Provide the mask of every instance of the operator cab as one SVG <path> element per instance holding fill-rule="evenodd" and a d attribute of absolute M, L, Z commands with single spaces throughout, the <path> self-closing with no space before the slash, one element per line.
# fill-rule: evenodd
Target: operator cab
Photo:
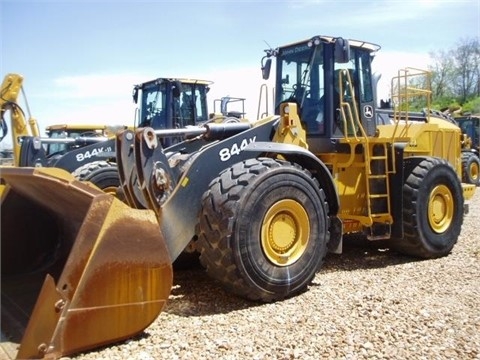
<path fill-rule="evenodd" d="M 201 80 L 173 79 L 161 78 L 134 86 L 133 97 L 134 101 L 138 106 L 136 123 L 137 127 L 144 127 L 149 126 L 155 129 L 168 129 L 183 128 L 189 125 L 196 125 L 208 120 L 208 114 L 206 96 L 211 82 Z"/>
<path fill-rule="evenodd" d="M 323 36 L 317 36 L 311 39 L 289 45 L 273 50 L 266 50 L 268 58 L 276 56 L 276 75 L 275 114 L 279 113 L 280 104 L 284 102 L 297 102 L 300 117 L 307 132 L 307 140 L 312 151 L 328 151 L 335 143 L 335 139 L 359 135 L 359 129 L 355 125 L 354 117 L 358 116 L 368 136 L 373 136 L 376 130 L 375 121 L 375 105 L 374 86 L 372 82 L 371 63 L 374 53 L 381 47 L 370 43 Z M 268 59 L 263 67 L 264 73 L 264 78 L 268 78 L 270 63 Z"/>
<path fill-rule="evenodd" d="M 473 147 L 477 150 L 480 146 L 480 117 L 472 116 L 464 116 L 455 119 L 463 134 L 465 134 L 471 139 Z"/>
<path fill-rule="evenodd" d="M 133 92 L 133 100 L 138 106 L 136 112 L 136 117 L 135 121 L 136 127 L 151 127 L 156 130 L 169 129 L 179 129 L 200 124 L 208 120 L 207 95 L 211 82 L 202 80 L 160 78 L 155 80 L 151 81 L 135 86 Z M 162 140 L 162 146 L 168 146 L 176 142 L 170 138 L 166 138 Z"/>

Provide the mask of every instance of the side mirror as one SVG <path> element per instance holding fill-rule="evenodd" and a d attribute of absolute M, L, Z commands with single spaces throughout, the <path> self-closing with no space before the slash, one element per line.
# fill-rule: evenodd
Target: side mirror
<path fill-rule="evenodd" d="M 136 104 L 138 100 L 138 86 L 134 86 L 134 87 L 132 95 L 134 103 Z"/>
<path fill-rule="evenodd" d="M 350 48 L 348 40 L 341 38 L 336 38 L 335 43 L 335 62 L 340 63 L 348 63 L 350 59 Z"/>
<path fill-rule="evenodd" d="M 262 73 L 262 77 L 264 80 L 268 80 L 270 75 L 271 65 L 272 61 L 270 58 L 266 60 L 265 64 L 263 64 L 263 58 L 262 61 L 262 68 L 261 66 Z"/>
<path fill-rule="evenodd" d="M 176 80 L 177 81 L 174 81 L 172 89 L 172 93 L 173 97 L 177 98 L 181 96 L 180 95 L 182 90 L 182 85 L 180 81 Z"/>

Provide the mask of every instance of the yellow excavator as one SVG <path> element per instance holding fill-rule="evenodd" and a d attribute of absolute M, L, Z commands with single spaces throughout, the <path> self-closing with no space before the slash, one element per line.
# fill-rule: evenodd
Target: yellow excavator
<path fill-rule="evenodd" d="M 371 71 L 371 62 L 380 47 L 372 43 L 328 36 L 315 36 L 305 40 L 268 50 L 262 61 L 263 78 L 269 78 L 272 61 L 276 60 L 275 114 L 253 122 L 206 123 L 201 126 L 171 130 L 157 130 L 147 127 L 123 131 L 116 136 L 118 171 L 127 204 L 89 184 L 77 181 L 69 173 L 53 168 L 2 168 L 0 178 L 7 188 L 1 198 L 2 310 L 2 333 L 13 344 L 19 344 L 13 355 L 20 359 L 42 358 L 52 359 L 126 339 L 144 330 L 158 317 L 169 296 L 172 284 L 172 263 L 188 245 L 197 249 L 206 272 L 234 294 L 257 301 L 279 301 L 305 291 L 322 264 L 327 252 L 341 253 L 343 237 L 350 234 L 362 234 L 372 241 L 385 240 L 397 251 L 417 258 L 430 259 L 448 255 L 457 241 L 475 186 L 461 182 L 460 128 L 429 113 L 411 114 L 404 105 L 382 115 L 376 108 L 375 79 Z M 397 76 L 398 101 L 406 105 L 411 97 L 409 76 L 417 72 L 407 69 Z M 167 147 L 162 146 L 162 138 L 173 135 L 186 136 L 186 140 Z M 19 226 L 18 218 L 29 219 L 29 226 Z M 415 93 L 431 96 L 427 89 Z"/>
<path fill-rule="evenodd" d="M 0 143 L 11 131 L 13 160 L 14 166 L 43 166 L 52 164 L 34 163 L 22 160 L 22 156 L 27 158 L 31 155 L 22 154 L 22 151 L 25 147 L 23 143 L 27 139 L 31 139 L 32 143 L 38 144 L 42 143 L 45 157 L 51 163 L 60 156 L 79 147 L 84 146 L 90 142 L 98 142 L 104 140 L 113 135 L 119 130 L 128 128 L 125 126 L 112 126 L 101 124 L 56 124 L 47 126 L 45 130 L 46 137 L 40 137 L 40 130 L 37 120 L 31 116 L 23 89 L 23 77 L 15 73 L 9 73 L 4 78 L 0 90 L 0 126 L 1 130 Z M 20 93 L 22 93 L 29 115 L 27 121 L 24 111 L 18 102 Z M 6 114 L 10 112 L 9 121 Z"/>
<path fill-rule="evenodd" d="M 14 166 L 27 167 L 36 167 L 41 166 L 62 168 L 70 172 L 82 171 L 84 165 L 99 159 L 104 160 L 115 156 L 113 147 L 114 141 L 109 142 L 108 138 L 113 138 L 118 130 L 127 129 L 127 126 L 114 126 L 102 124 L 56 124 L 47 126 L 45 130 L 46 136 L 41 137 L 38 122 L 29 114 L 27 122 L 25 113 L 19 103 L 20 92 L 22 94 L 29 113 L 28 102 L 23 91 L 23 77 L 15 73 L 10 73 L 5 76 L 0 89 L 0 117 L 1 133 L 0 140 L 1 142 L 10 131 L 12 143 L 12 157 L 11 162 Z M 113 173 L 115 184 L 118 188 L 118 176 L 115 168 Z M 112 153 L 104 158 L 100 158 L 101 153 L 107 153 L 108 150 Z M 110 179 L 102 178 L 104 185 L 106 179 L 111 182 L 112 172 L 110 172 Z M 105 188 L 98 180 L 95 185 Z"/>
<path fill-rule="evenodd" d="M 4 79 L 0 88 L 0 125 L 2 132 L 1 131 L 0 142 L 7 135 L 9 127 L 5 119 L 6 113 L 10 112 L 11 124 L 12 124 L 13 158 L 17 166 L 20 158 L 21 138 L 24 136 L 40 136 L 40 131 L 36 119 L 30 116 L 27 122 L 23 109 L 18 104 L 18 100 L 20 93 L 23 93 L 23 77 L 17 74 L 7 74 Z"/>

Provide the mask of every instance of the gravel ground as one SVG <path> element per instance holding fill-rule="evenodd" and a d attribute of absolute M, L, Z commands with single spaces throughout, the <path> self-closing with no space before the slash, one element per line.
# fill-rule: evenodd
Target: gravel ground
<path fill-rule="evenodd" d="M 165 310 L 154 323 L 139 336 L 131 340 L 72 358 L 77 360 L 98 359 L 136 359 L 140 360 L 161 359 L 259 359 L 480 359 L 480 190 L 470 204 L 470 213 L 466 216 L 459 241 L 450 255 L 441 259 L 421 261 L 394 253 L 376 243 L 364 244 L 353 243 L 346 244 L 342 255 L 328 255 L 325 264 L 316 276 L 308 291 L 285 301 L 269 304 L 258 304 L 240 299 L 226 292 L 200 269 L 175 272 L 174 287 Z"/>

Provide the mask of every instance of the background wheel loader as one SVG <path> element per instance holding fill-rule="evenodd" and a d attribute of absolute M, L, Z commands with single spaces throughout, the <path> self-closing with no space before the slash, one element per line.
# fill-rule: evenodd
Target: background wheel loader
<path fill-rule="evenodd" d="M 278 301 L 305 291 L 322 264 L 327 251 L 341 253 L 343 235 L 364 234 L 372 241 L 382 239 L 402 253 L 426 259 L 448 256 L 458 239 L 468 199 L 474 194 L 475 185 L 461 183 L 460 129 L 450 122 L 427 113 L 421 121 L 411 121 L 409 112 L 395 110 L 392 123 L 377 125 L 376 103 L 371 62 L 379 46 L 366 42 L 326 36 L 316 36 L 299 42 L 268 50 L 262 69 L 264 78 L 268 78 L 271 61 L 276 58 L 276 114 L 254 122 L 208 123 L 201 127 L 175 130 L 180 134 L 188 134 L 188 140 L 164 148 L 161 141 L 166 132 L 148 127 L 118 133 L 115 144 L 121 186 L 128 204 L 85 183 L 78 182 L 67 172 L 51 168 L 2 168 L 1 180 L 6 186 L 1 205 L 2 273 L 2 327 L 13 342 L 20 343 L 17 358 L 56 358 L 131 337 L 145 328 L 158 316 L 168 298 L 172 280 L 172 263 L 189 244 L 195 246 L 208 273 L 236 295 L 259 301 Z M 407 81 L 412 71 L 399 72 L 398 100 L 409 100 Z M 18 229 L 16 221 L 21 216 L 29 216 L 29 227 Z M 429 96 L 429 91 L 420 89 L 415 92 Z"/>
<path fill-rule="evenodd" d="M 17 101 L 20 92 L 22 88 L 23 78 L 17 74 L 7 74 L 2 84 L 0 102 L 3 136 L 8 132 L 8 126 L 4 116 L 6 112 L 10 110 L 11 133 L 14 150 L 14 165 L 24 167 L 54 167 L 64 169 L 74 174 L 76 178 L 82 181 L 89 181 L 103 190 L 114 194 L 120 184 L 115 159 L 115 142 L 113 137 L 118 130 L 124 129 L 128 126 L 84 125 L 61 124 L 48 126 L 46 130 L 47 138 L 40 136 L 37 121 L 31 117 L 26 121 L 24 113 Z M 159 78 L 134 86 L 133 99 L 137 106 L 134 126 L 150 126 L 156 129 L 177 129 L 210 121 L 207 104 L 207 93 L 212 82 L 192 79 Z M 214 121 L 224 121 L 235 118 L 229 113 L 228 104 L 231 100 L 245 100 L 236 98 L 222 98 L 221 114 L 213 114 Z M 166 147 L 183 139 L 176 137 L 167 137 L 162 140 L 162 145 Z"/>
<path fill-rule="evenodd" d="M 480 186 L 480 164 L 478 140 L 478 129 L 479 119 L 475 117 L 460 117 L 454 118 L 450 115 L 437 110 L 433 110 L 426 108 L 419 112 L 409 112 L 409 119 L 412 121 L 423 121 L 428 114 L 436 118 L 442 118 L 460 127 L 462 134 L 460 141 L 461 141 L 461 146 L 462 180 L 466 183 Z M 386 108 L 378 109 L 377 112 L 378 119 L 377 124 L 384 124 L 392 122 L 395 115 L 390 106 L 386 106 Z"/>
<path fill-rule="evenodd" d="M 480 116 L 461 116 L 454 119 L 461 129 L 464 135 L 462 152 L 463 181 L 474 184 L 478 186 L 480 185 L 480 160 L 479 156 L 480 148 Z"/>
<path fill-rule="evenodd" d="M 57 124 L 47 126 L 45 130 L 47 137 L 40 138 L 40 131 L 37 120 L 29 114 L 28 121 L 26 119 L 25 114 L 18 101 L 21 92 L 27 105 L 26 97 L 23 90 L 23 77 L 18 74 L 10 73 L 5 76 L 0 89 L 0 124 L 1 130 L 0 142 L 6 137 L 9 131 L 11 131 L 13 159 L 12 163 L 16 166 L 22 166 L 22 146 L 25 139 L 30 138 L 35 138 L 36 143 L 45 145 L 42 150 L 45 157 L 51 162 L 68 152 L 92 142 L 96 142 L 105 140 L 110 136 L 114 136 L 116 131 L 128 128 L 125 126 L 111 126 L 96 124 Z M 10 112 L 10 122 L 5 119 L 7 112 Z M 35 165 L 26 163 L 24 166 Z"/>
<path fill-rule="evenodd" d="M 76 168 L 89 161 L 102 151 L 109 151 L 113 153 L 114 149 L 106 147 L 98 147 L 96 143 L 107 142 L 109 137 L 113 137 L 118 130 L 128 128 L 124 126 L 111 126 L 96 124 L 57 124 L 48 126 L 45 130 L 47 137 L 40 137 L 40 131 L 36 119 L 30 116 L 27 121 L 23 110 L 18 103 L 20 92 L 23 92 L 23 77 L 14 73 L 5 75 L 0 91 L 0 103 L 2 136 L 0 142 L 5 137 L 11 128 L 12 147 L 13 147 L 11 164 L 15 166 L 37 166 L 58 167 L 73 172 Z M 77 150 L 86 146 L 89 152 L 82 152 L 93 156 L 83 156 L 80 162 L 79 154 L 83 154 Z M 118 188 L 118 177 L 115 170 L 113 174 L 114 186 Z M 10 127 L 6 118 L 6 113 L 10 113 Z M 105 188 L 101 181 L 97 185 Z M 103 182 L 106 177 L 102 176 Z M 113 175 L 110 175 L 110 182 Z"/>

